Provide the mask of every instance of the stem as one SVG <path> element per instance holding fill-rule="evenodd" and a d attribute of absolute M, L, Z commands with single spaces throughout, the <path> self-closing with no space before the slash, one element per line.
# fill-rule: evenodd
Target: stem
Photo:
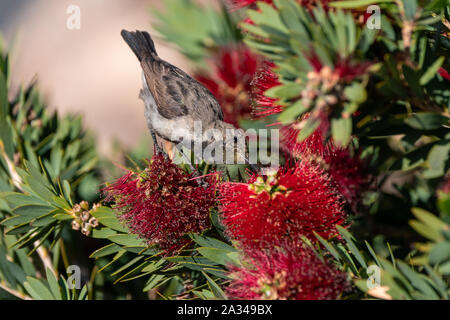
<path fill-rule="evenodd" d="M 92 269 L 91 275 L 89 280 L 88 289 L 88 298 L 89 300 L 93 300 L 94 282 L 98 270 L 98 266 L 94 266 L 93 271 Z"/>
<path fill-rule="evenodd" d="M 41 246 L 39 241 L 36 241 L 32 244 L 36 247 L 39 246 L 36 250 L 44 266 L 45 271 L 47 268 L 51 270 L 56 277 L 58 277 L 58 274 L 53 265 L 51 257 L 49 253 L 45 247 Z"/>
<path fill-rule="evenodd" d="M 61 252 L 61 254 L 66 271 L 69 266 L 69 263 L 67 254 L 65 248 L 64 243 L 62 239 L 59 239 L 60 248 Z"/>
<path fill-rule="evenodd" d="M 25 300 L 32 300 L 32 298 L 31 297 L 20 292 L 7 287 L 3 284 L 0 284 L 0 288 L 1 288 L 9 293 L 14 296 L 20 299 Z"/>

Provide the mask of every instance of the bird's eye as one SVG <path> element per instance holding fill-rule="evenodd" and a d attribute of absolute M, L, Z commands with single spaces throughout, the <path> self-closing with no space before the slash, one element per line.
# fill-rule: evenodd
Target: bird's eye
<path fill-rule="evenodd" d="M 238 142 L 238 138 L 236 137 L 234 137 L 234 143 L 237 143 Z"/>

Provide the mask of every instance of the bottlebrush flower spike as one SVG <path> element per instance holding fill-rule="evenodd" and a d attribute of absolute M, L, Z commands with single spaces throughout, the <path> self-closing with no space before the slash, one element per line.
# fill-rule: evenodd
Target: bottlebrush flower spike
<path fill-rule="evenodd" d="M 136 234 L 150 244 L 154 244 L 168 255 L 175 253 L 190 242 L 186 234 L 192 232 L 199 233 L 211 227 L 209 209 L 215 205 L 216 177 L 211 175 L 205 178 L 207 187 L 201 186 L 198 181 L 161 155 L 156 155 L 151 160 L 148 168 L 139 173 L 130 172 L 105 189 L 107 195 L 107 199 L 115 202 L 114 207 L 121 213 L 120 218 L 129 228 L 132 233 Z"/>
<path fill-rule="evenodd" d="M 287 151 L 291 154 L 294 159 L 306 161 L 311 161 L 322 167 L 331 177 L 341 195 L 343 195 L 346 201 L 355 214 L 359 211 L 364 194 L 370 187 L 373 178 L 368 171 L 368 161 L 361 158 L 360 150 L 353 150 L 351 146 L 344 148 L 336 146 L 331 138 L 327 143 L 325 138 L 328 130 L 327 123 L 327 119 L 323 119 L 320 126 L 307 138 L 301 142 L 297 142 L 297 137 L 300 131 L 290 126 L 282 128 L 281 132 L 282 140 L 282 144 Z M 307 114 L 304 119 L 308 118 Z"/>
<path fill-rule="evenodd" d="M 449 194 L 450 196 L 450 173 L 447 173 L 440 185 L 438 189 L 438 192 L 440 192 L 444 194 Z"/>
<path fill-rule="evenodd" d="M 253 112 L 256 117 L 262 117 L 282 112 L 282 106 L 278 104 L 276 99 L 268 97 L 265 94 L 266 91 L 281 84 L 279 81 L 278 77 L 273 70 L 275 66 L 271 61 L 265 61 L 262 67 L 255 75 L 251 83 L 252 91 L 252 99 L 254 103 L 254 112 Z"/>
<path fill-rule="evenodd" d="M 342 148 L 337 146 L 331 141 L 326 141 L 330 126 L 327 113 L 317 106 L 311 113 L 304 114 L 297 122 L 280 127 L 280 138 L 281 148 L 288 152 L 293 158 L 312 161 L 323 167 L 335 182 L 339 192 L 343 195 L 354 212 L 358 212 L 359 207 L 364 193 L 370 185 L 371 179 L 367 172 L 367 162 L 360 158 L 358 150 L 353 154 L 350 148 Z M 274 65 L 266 62 L 264 70 L 257 73 L 253 82 L 254 102 L 255 100 L 254 114 L 261 117 L 282 112 L 283 107 L 277 104 L 276 100 L 265 96 L 264 93 L 269 89 L 279 85 L 279 81 L 272 69 Z M 370 64 L 366 63 L 358 64 L 340 61 L 333 70 L 325 71 L 317 58 L 313 57 L 310 62 L 315 70 L 309 76 L 310 81 L 315 82 L 322 78 L 319 82 L 333 87 L 341 81 L 347 82 L 364 73 Z M 313 114 L 319 125 L 308 138 L 300 142 L 296 141 L 302 126 Z M 317 97 L 320 93 L 316 88 L 318 83 L 310 88 L 306 87 L 301 98 L 308 100 L 312 96 Z"/>
<path fill-rule="evenodd" d="M 222 48 L 213 56 L 213 70 L 211 74 L 201 73 L 196 74 L 195 78 L 211 91 L 220 104 L 224 113 L 225 121 L 239 127 L 238 122 L 240 118 L 249 118 L 252 111 L 249 93 L 251 89 L 251 82 L 256 72 L 260 66 L 260 58 L 244 46 L 231 46 Z"/>
<path fill-rule="evenodd" d="M 244 246 L 257 247 L 270 246 L 286 239 L 298 241 L 304 236 L 315 241 L 314 231 L 326 239 L 337 234 L 336 224 L 345 225 L 347 216 L 342 207 L 342 200 L 327 174 L 316 165 L 309 162 L 299 162 L 292 168 L 282 168 L 266 177 L 255 175 L 251 178 L 248 184 L 240 183 L 225 183 L 220 186 L 222 221 L 230 238 L 237 240 Z"/>
<path fill-rule="evenodd" d="M 438 72 L 441 76 L 447 80 L 450 80 L 450 76 L 449 72 L 445 69 L 441 67 L 438 71 Z"/>
<path fill-rule="evenodd" d="M 230 299 L 262 300 L 336 300 L 345 292 L 351 289 L 347 275 L 330 264 L 319 259 L 311 249 L 305 247 L 297 248 L 288 248 L 284 247 L 265 251 L 256 250 L 246 252 L 242 267 L 230 266 L 230 277 L 232 281 L 225 291 Z"/>

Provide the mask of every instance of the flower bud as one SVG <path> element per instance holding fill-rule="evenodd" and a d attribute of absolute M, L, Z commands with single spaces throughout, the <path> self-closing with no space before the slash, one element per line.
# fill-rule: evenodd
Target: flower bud
<path fill-rule="evenodd" d="M 88 221 L 90 217 L 90 215 L 89 211 L 83 211 L 80 216 L 81 220 L 84 222 Z"/>
<path fill-rule="evenodd" d="M 83 223 L 83 226 L 81 230 L 81 233 L 86 236 L 89 236 L 91 231 L 91 226 L 87 223 Z"/>
<path fill-rule="evenodd" d="M 75 220 L 73 220 L 71 224 L 73 230 L 77 231 L 80 230 L 81 227 L 79 222 Z"/>
<path fill-rule="evenodd" d="M 98 227 L 99 226 L 99 222 L 98 221 L 95 217 L 92 217 L 90 218 L 88 223 L 94 228 Z"/>

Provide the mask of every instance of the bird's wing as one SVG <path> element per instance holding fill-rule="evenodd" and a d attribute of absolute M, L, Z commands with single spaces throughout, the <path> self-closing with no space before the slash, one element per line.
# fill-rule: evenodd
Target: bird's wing
<path fill-rule="evenodd" d="M 208 89 L 203 86 L 197 81 L 178 68 L 164 61 L 157 57 L 148 55 L 141 63 L 147 84 L 156 102 L 158 111 L 164 118 L 171 119 L 189 115 L 193 120 L 208 121 L 223 120 L 223 114 L 220 105 Z"/>

